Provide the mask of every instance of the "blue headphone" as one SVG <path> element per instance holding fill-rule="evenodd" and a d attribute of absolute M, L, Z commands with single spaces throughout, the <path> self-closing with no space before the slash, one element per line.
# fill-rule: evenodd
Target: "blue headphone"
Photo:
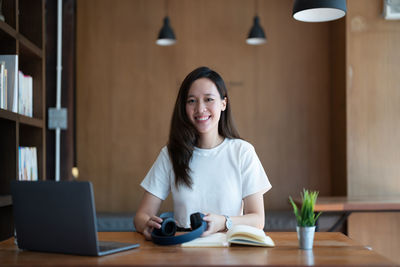
<path fill-rule="evenodd" d="M 151 235 L 152 236 L 152 240 L 155 244 L 162 245 L 172 245 L 179 244 L 190 241 L 201 236 L 203 232 L 207 229 L 207 223 L 203 220 L 204 214 L 198 212 L 190 215 L 191 227 L 193 230 L 188 233 L 176 236 L 175 235 L 177 228 L 175 221 L 172 217 L 168 217 L 164 218 L 160 229 L 154 229 Z"/>

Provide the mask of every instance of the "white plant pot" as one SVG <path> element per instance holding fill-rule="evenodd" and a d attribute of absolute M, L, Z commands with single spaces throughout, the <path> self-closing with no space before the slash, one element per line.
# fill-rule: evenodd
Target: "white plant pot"
<path fill-rule="evenodd" d="M 307 227 L 302 227 L 298 226 L 296 227 L 298 239 L 299 241 L 299 245 L 300 249 L 309 250 L 311 250 L 313 247 L 313 243 L 315 230 L 315 226 Z"/>

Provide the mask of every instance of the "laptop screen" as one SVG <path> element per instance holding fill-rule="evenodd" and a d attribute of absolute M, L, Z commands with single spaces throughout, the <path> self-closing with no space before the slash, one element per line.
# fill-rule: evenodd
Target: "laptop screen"
<path fill-rule="evenodd" d="M 59 182 L 49 181 L 39 181 L 35 182 L 23 181 L 12 181 L 11 187 L 13 203 L 15 225 L 17 238 L 18 247 L 22 249 L 41 251 L 68 253 L 86 255 L 96 255 L 98 250 L 97 245 L 97 225 L 96 220 L 94 198 L 92 186 L 91 182 L 63 181 Z"/>

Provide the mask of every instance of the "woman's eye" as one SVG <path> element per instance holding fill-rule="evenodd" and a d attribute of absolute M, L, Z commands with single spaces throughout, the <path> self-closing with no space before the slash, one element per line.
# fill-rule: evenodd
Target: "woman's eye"
<path fill-rule="evenodd" d="M 211 102 L 215 99 L 211 98 L 207 98 L 207 100 L 206 98 L 207 102 Z"/>
<path fill-rule="evenodd" d="M 186 103 L 190 104 L 195 102 L 195 100 L 194 99 L 190 99 L 186 101 L 188 102 Z"/>

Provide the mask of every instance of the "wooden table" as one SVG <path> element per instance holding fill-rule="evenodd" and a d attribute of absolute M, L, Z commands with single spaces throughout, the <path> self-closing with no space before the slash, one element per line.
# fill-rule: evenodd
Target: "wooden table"
<path fill-rule="evenodd" d="M 333 196 L 331 197 L 318 197 L 315 207 L 315 212 L 336 212 L 338 211 L 343 213 L 339 219 L 328 231 L 332 232 L 342 225 L 353 212 L 387 212 L 400 211 L 400 197 L 373 196 L 355 197 Z M 297 197 L 294 201 L 301 206 L 301 199 Z"/>
<path fill-rule="evenodd" d="M 0 243 L 0 266 L 124 266 L 246 266 L 250 265 L 267 266 L 395 266 L 396 265 L 377 253 L 362 246 L 340 233 L 315 233 L 314 250 L 306 251 L 298 249 L 298 243 L 296 233 L 275 232 L 269 234 L 276 244 L 274 248 L 251 247 L 239 246 L 227 248 L 183 248 L 179 246 L 158 246 L 149 241 L 145 241 L 142 235 L 134 232 L 104 232 L 99 234 L 99 240 L 111 240 L 115 241 L 140 243 L 140 248 L 101 257 L 93 257 L 57 254 L 26 251 L 21 251 L 15 246 L 13 238 L 7 240 Z"/>

